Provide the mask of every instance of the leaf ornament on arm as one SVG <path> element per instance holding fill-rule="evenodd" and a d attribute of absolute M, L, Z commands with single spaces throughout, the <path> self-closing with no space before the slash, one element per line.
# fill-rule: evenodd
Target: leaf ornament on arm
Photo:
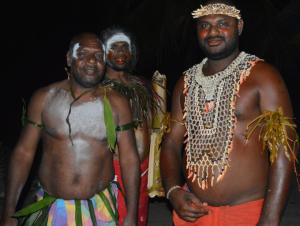
<path fill-rule="evenodd" d="M 296 170 L 296 162 L 299 163 L 295 155 L 295 149 L 297 142 L 299 147 L 299 137 L 296 131 L 296 125 L 290 121 L 294 118 L 284 117 L 282 107 L 280 107 L 275 111 L 271 111 L 267 110 L 263 112 L 263 114 L 247 124 L 247 131 L 251 124 L 257 121 L 256 125 L 253 128 L 248 135 L 245 135 L 246 139 L 246 146 L 252 134 L 257 127 L 261 125 L 261 129 L 259 137 L 263 144 L 263 152 L 267 147 L 270 152 L 270 160 L 271 164 L 273 164 L 278 155 L 278 149 L 282 144 L 284 151 L 287 158 L 291 161 L 290 152 L 294 160 L 294 171 L 295 171 L 298 184 L 298 188 L 300 192 L 300 185 L 298 179 L 299 175 Z M 294 131 L 296 135 L 296 140 L 293 140 L 288 137 L 286 129 L 286 126 L 290 127 Z M 294 143 L 292 148 L 288 141 Z"/>
<path fill-rule="evenodd" d="M 26 103 L 24 99 L 22 98 L 23 103 L 22 114 L 22 118 L 21 116 L 22 122 L 23 127 L 25 124 L 31 124 L 42 129 L 44 128 L 44 126 L 34 122 L 30 120 L 26 119 Z"/>

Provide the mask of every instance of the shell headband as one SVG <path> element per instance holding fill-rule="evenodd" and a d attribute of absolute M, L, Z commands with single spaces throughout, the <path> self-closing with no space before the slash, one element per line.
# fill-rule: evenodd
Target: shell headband
<path fill-rule="evenodd" d="M 201 8 L 194 11 L 193 10 L 192 16 L 193 14 L 193 18 L 197 18 L 208 15 L 215 14 L 221 14 L 225 15 L 239 19 L 241 18 L 240 10 L 238 10 L 233 6 L 229 6 L 225 4 L 218 3 L 216 4 L 210 4 L 203 7 L 201 4 Z"/>

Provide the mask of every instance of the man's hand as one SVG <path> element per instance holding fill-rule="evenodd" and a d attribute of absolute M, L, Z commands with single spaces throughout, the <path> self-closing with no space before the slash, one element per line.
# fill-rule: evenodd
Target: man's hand
<path fill-rule="evenodd" d="M 175 189 L 170 193 L 170 197 L 169 199 L 172 204 L 174 209 L 179 217 L 184 220 L 188 222 L 193 222 L 197 221 L 200 217 L 207 215 L 211 213 L 211 211 L 205 208 L 207 205 L 207 203 L 203 203 L 193 194 L 184 190 L 180 189 Z"/>
<path fill-rule="evenodd" d="M 3 217 L 0 223 L 0 226 L 17 226 L 18 224 L 18 220 L 16 218 L 12 218 L 8 216 L 3 216 Z"/>
<path fill-rule="evenodd" d="M 138 224 L 137 220 L 132 219 L 132 218 L 127 215 L 126 216 L 122 224 L 122 226 L 138 226 Z"/>

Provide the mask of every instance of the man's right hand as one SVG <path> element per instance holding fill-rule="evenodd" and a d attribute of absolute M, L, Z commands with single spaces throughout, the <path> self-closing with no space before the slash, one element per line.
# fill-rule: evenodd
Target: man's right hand
<path fill-rule="evenodd" d="M 17 226 L 18 224 L 18 220 L 16 218 L 12 218 L 7 216 L 3 216 L 3 217 L 0 223 L 0 226 Z"/>
<path fill-rule="evenodd" d="M 193 222 L 197 221 L 200 217 L 207 215 L 211 213 L 211 210 L 205 209 L 207 205 L 207 203 L 203 203 L 193 194 L 182 189 L 176 189 L 170 193 L 170 195 L 169 199 L 174 209 L 179 217 L 184 220 L 188 222 Z"/>

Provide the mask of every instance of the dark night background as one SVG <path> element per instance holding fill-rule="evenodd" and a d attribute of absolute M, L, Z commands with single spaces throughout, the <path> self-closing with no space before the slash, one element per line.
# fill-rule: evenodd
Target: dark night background
<path fill-rule="evenodd" d="M 98 33 L 102 30 L 112 25 L 123 25 L 136 35 L 140 51 L 138 64 L 134 74 L 143 75 L 150 79 L 157 69 L 168 78 L 168 90 L 172 93 L 174 86 L 181 73 L 202 60 L 203 56 L 197 44 L 195 21 L 191 17 L 190 13 L 200 6 L 200 1 L 174 0 L 129 0 L 67 1 L 49 0 L 40 1 L 34 0 L 20 1 L 6 1 L 1 3 L 1 60 L 1 85 L 0 142 L 9 146 L 14 145 L 21 130 L 22 97 L 28 103 L 33 92 L 37 89 L 63 79 L 67 77 L 64 68 L 66 64 L 65 56 L 68 49 L 69 42 L 74 35 L 86 31 Z M 283 1 L 267 0 L 238 0 L 237 5 L 241 10 L 245 25 L 240 41 L 241 50 L 257 55 L 276 66 L 284 77 L 290 93 L 296 117 L 300 119 L 300 110 L 298 106 L 299 90 L 299 74 L 300 62 L 299 58 L 300 36 L 300 0 L 287 0 Z M 170 110 L 170 96 L 167 103 Z"/>

